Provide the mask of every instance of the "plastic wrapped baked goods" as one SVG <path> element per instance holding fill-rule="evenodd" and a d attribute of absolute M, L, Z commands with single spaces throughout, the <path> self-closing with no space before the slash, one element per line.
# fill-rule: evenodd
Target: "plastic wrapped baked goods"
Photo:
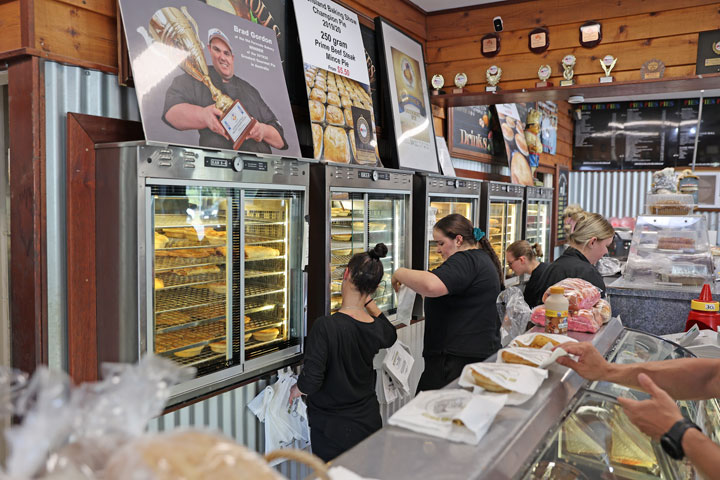
<path fill-rule="evenodd" d="M 571 310 L 568 319 L 568 331 L 596 333 L 603 324 L 602 306 L 597 315 L 593 309 Z M 538 305 L 532 311 L 531 320 L 535 325 L 545 326 L 545 309 L 544 305 Z"/>
<path fill-rule="evenodd" d="M 314 158 L 319 159 L 322 153 L 323 141 L 323 133 L 322 126 L 316 123 L 312 123 L 312 131 L 314 150 Z"/>
<path fill-rule="evenodd" d="M 312 122 L 321 122 L 325 120 L 325 106 L 317 100 L 310 100 L 309 103 L 310 117 Z"/>
<path fill-rule="evenodd" d="M 596 318 L 596 321 L 600 321 L 602 324 L 606 323 L 610 320 L 612 315 L 611 306 L 609 302 L 604 299 L 600 299 L 597 304 L 593 308 L 593 313 Z"/>
<path fill-rule="evenodd" d="M 143 436 L 125 446 L 113 454 L 108 462 L 104 476 L 104 480 L 163 480 L 194 479 L 251 480 L 279 480 L 283 478 L 257 454 L 221 435 L 199 431 L 185 431 Z"/>
<path fill-rule="evenodd" d="M 339 107 L 332 105 L 328 105 L 326 112 L 326 118 L 328 123 L 341 126 L 344 126 L 345 124 L 343 111 Z"/>
<path fill-rule="evenodd" d="M 550 294 L 550 288 L 555 287 L 560 287 L 564 288 L 564 295 L 568 300 L 570 310 L 590 309 L 601 299 L 601 293 L 599 289 L 587 281 L 577 278 L 566 278 L 547 289 L 543 296 L 543 303 Z"/>
<path fill-rule="evenodd" d="M 344 163 L 349 163 L 350 159 L 350 150 L 346 133 L 343 128 L 333 126 L 329 126 L 325 128 L 324 139 L 324 158 L 329 161 Z"/>
<path fill-rule="evenodd" d="M 325 92 L 316 86 L 316 87 L 312 89 L 310 96 L 310 100 L 315 100 L 323 104 L 326 102 L 326 96 Z M 317 81 L 316 84 L 317 86 Z"/>
<path fill-rule="evenodd" d="M 694 238 L 683 236 L 666 236 L 658 238 L 657 248 L 663 250 L 695 250 L 696 242 Z"/>

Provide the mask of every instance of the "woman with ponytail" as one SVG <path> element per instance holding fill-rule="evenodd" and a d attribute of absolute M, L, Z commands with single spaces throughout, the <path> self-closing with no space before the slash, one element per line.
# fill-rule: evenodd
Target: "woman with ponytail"
<path fill-rule="evenodd" d="M 299 396 L 307 393 L 307 408 L 313 453 L 327 462 L 349 449 L 382 427 L 382 422 L 375 390 L 375 371 L 373 367 L 373 359 L 380 349 L 391 347 L 397 339 L 396 330 L 373 301 L 373 296 L 383 276 L 383 266 L 380 259 L 386 256 L 388 250 L 385 244 L 379 243 L 370 251 L 353 255 L 344 273 L 342 285 L 342 306 L 335 314 L 316 319 L 306 341 L 304 366 L 297 383 L 291 390 L 290 403 Z"/>
<path fill-rule="evenodd" d="M 542 290 L 542 278 L 546 269 L 550 266 L 548 263 L 541 262 L 537 259 L 542 256 L 542 251 L 538 243 L 532 245 L 526 240 L 521 240 L 513 243 L 506 249 L 506 260 L 509 267 L 518 275 L 527 274 L 531 276 L 525 285 L 524 294 L 524 298 L 527 304 L 532 308 L 542 303 L 542 297 L 545 290 Z"/>
<path fill-rule="evenodd" d="M 425 369 L 420 379 L 417 391 L 439 389 L 458 377 L 466 364 L 482 361 L 500 349 L 500 322 L 495 304 L 498 295 L 503 287 L 503 275 L 501 265 L 484 232 L 478 228 L 473 228 L 472 223 L 460 214 L 450 214 L 436 223 L 433 230 L 433 237 L 437 244 L 437 250 L 445 262 L 431 272 L 401 268 L 392 275 L 393 288 L 397 291 L 400 285 L 405 285 L 424 297 L 425 328 L 423 357 L 425 361 Z"/>

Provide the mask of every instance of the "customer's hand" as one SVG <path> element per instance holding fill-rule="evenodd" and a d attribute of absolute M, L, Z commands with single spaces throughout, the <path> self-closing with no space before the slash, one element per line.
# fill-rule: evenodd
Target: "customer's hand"
<path fill-rule="evenodd" d="M 554 348 L 562 348 L 570 354 L 579 357 L 576 361 L 567 356 L 561 357 L 557 359 L 557 363 L 575 370 L 581 376 L 589 380 L 601 380 L 607 373 L 609 364 L 591 343 L 587 342 L 567 342 Z"/>
<path fill-rule="evenodd" d="M 292 404 L 294 400 L 302 395 L 302 393 L 297 386 L 297 384 L 296 384 L 291 387 L 289 398 L 289 405 L 293 405 Z"/>
<path fill-rule="evenodd" d="M 676 403 L 664 390 L 659 387 L 645 374 L 638 374 L 638 382 L 642 389 L 651 395 L 651 399 L 640 401 L 619 397 L 618 401 L 630 420 L 634 424 L 644 433 L 657 440 L 664 434 L 669 431 L 672 426 L 683 417 Z"/>

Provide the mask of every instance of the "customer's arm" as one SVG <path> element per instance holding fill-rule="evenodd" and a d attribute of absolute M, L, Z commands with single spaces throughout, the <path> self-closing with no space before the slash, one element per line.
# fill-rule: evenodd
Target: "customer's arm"
<path fill-rule="evenodd" d="M 720 446 L 714 443 L 710 438 L 692 427 L 686 431 L 682 439 L 682 447 L 687 457 L 701 474 L 703 478 L 710 479 L 715 479 L 720 478 Z"/>
<path fill-rule="evenodd" d="M 642 388 L 638 381 L 638 375 L 644 373 L 673 398 L 679 400 L 697 400 L 720 397 L 720 360 L 714 359 L 680 359 L 632 364 L 619 364 L 607 362 L 591 343 L 573 343 L 560 345 L 569 353 L 579 357 L 576 361 L 568 357 L 561 357 L 557 363 L 571 368 L 587 379 L 594 380 L 602 380 L 625 385 L 635 388 Z"/>
<path fill-rule="evenodd" d="M 448 290 L 446 286 L 438 276 L 430 272 L 419 270 L 413 270 L 406 268 L 400 268 L 394 272 L 392 279 L 392 285 L 395 291 L 398 291 L 400 285 L 405 285 L 417 293 L 426 297 L 440 297 L 448 294 Z"/>

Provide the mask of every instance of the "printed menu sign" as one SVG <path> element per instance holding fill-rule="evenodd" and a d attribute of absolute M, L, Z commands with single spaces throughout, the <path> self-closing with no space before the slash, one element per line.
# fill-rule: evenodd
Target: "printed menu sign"
<path fill-rule="evenodd" d="M 357 14 L 331 1 L 323 0 L 295 0 L 294 4 L 303 59 L 305 63 L 355 80 L 368 86 L 369 80 L 360 27 Z"/>
<path fill-rule="evenodd" d="M 381 165 L 378 154 L 372 101 L 366 55 L 357 15 L 331 1 L 319 0 L 296 0 L 294 3 L 303 58 L 314 149 L 314 158 L 339 163 L 354 163 L 366 165 Z"/>

